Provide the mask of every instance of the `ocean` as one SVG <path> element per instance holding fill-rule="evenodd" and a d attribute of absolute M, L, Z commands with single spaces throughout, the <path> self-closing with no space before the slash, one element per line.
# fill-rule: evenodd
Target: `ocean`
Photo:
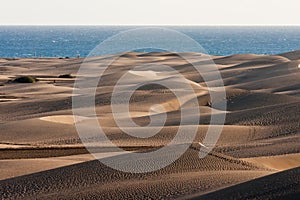
<path fill-rule="evenodd" d="M 87 56 L 91 50 L 101 42 L 113 35 L 125 30 L 137 27 L 115 26 L 0 26 L 0 57 L 5 58 L 32 57 L 75 57 L 79 55 L 83 57 Z M 300 27 L 281 26 L 279 27 L 250 27 L 235 26 L 231 27 L 227 26 L 202 26 L 196 27 L 183 26 L 179 27 L 165 27 L 179 31 L 189 36 L 195 40 L 211 55 L 253 54 L 276 54 L 300 49 Z"/>

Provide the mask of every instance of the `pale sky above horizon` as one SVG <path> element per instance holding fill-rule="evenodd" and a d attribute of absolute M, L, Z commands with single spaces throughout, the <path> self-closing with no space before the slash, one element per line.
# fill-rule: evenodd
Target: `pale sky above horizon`
<path fill-rule="evenodd" d="M 294 0 L 209 0 L 205 1 L 199 0 L 86 0 L 82 1 L 72 0 L 1 0 L 0 25 L 300 25 L 300 0 Z"/>

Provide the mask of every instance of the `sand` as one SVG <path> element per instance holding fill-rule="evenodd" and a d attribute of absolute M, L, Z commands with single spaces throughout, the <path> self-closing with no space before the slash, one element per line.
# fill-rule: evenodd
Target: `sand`
<path fill-rule="evenodd" d="M 298 153 L 296 154 L 291 154 L 274 156 L 264 157 L 258 157 L 243 159 L 246 161 L 259 164 L 265 166 L 265 167 L 274 169 L 279 170 L 285 170 L 294 168 L 299 166 L 300 164 L 300 154 Z"/>
<path fill-rule="evenodd" d="M 57 116 L 53 116 L 41 117 L 40 119 L 45 121 L 58 123 L 67 124 L 71 124 L 71 125 L 76 123 L 79 122 L 83 121 L 84 119 L 88 119 L 87 118 L 79 116 L 69 115 L 59 115 Z"/>
<path fill-rule="evenodd" d="M 27 159 L 12 159 L 0 160 L 1 170 L 0 180 L 2 180 L 20 176 L 28 174 L 30 174 L 43 171 L 57 168 L 70 165 L 88 161 L 93 159 L 93 157 L 89 154 L 86 154 L 82 155 L 77 155 L 62 157 L 41 158 Z"/>
<path fill-rule="evenodd" d="M 227 98 L 227 111 L 210 107 L 210 99 L 207 87 L 202 77 L 198 75 L 191 65 L 172 53 L 127 53 L 115 61 L 102 78 L 96 93 L 96 116 L 72 116 L 72 96 L 78 95 L 77 89 L 72 90 L 75 78 L 57 78 L 62 74 L 76 74 L 83 59 L 57 59 L 53 58 L 1 60 L 0 87 L 0 169 L 0 196 L 5 199 L 94 199 L 115 199 L 134 198 L 143 199 L 147 198 L 160 199 L 192 198 L 217 199 L 221 197 L 229 199 L 291 197 L 300 192 L 294 187 L 288 187 L 299 183 L 299 168 L 300 92 L 299 76 L 300 51 L 275 55 L 252 55 L 213 56 L 224 81 Z M 117 145 L 128 151 L 147 151 L 161 148 L 172 140 L 180 124 L 180 106 L 174 95 L 164 87 L 152 84 L 140 88 L 134 94 L 130 102 L 130 114 L 136 124 L 147 127 L 150 117 L 154 119 L 166 112 L 167 120 L 164 128 L 153 137 L 142 139 L 129 136 L 116 126 L 110 104 L 111 92 L 116 82 L 126 71 L 130 70 L 129 79 L 121 86 L 125 92 L 140 81 L 157 80 L 177 80 L 177 76 L 172 72 L 146 67 L 142 70 L 131 70 L 132 66 L 151 62 L 170 66 L 182 74 L 186 82 L 190 84 L 196 94 L 200 108 L 200 114 L 194 114 L 194 104 L 190 102 L 190 96 L 186 96 L 184 107 L 187 114 L 184 126 L 197 127 L 198 131 L 192 145 L 188 148 L 187 152 L 171 165 L 155 172 L 136 174 L 121 172 L 110 168 L 93 158 L 83 145 L 75 127 L 74 120 L 89 128 L 93 119 L 97 118 L 107 136 Z M 226 112 L 225 126 L 215 148 L 206 158 L 200 159 L 198 155 L 212 115 L 218 115 Z M 37 77 L 41 81 L 31 84 L 20 84 L 8 82 L 16 77 L 26 75 Z M 110 146 L 97 149 L 107 159 L 120 153 Z M 195 53 L 185 53 L 196 65 L 205 61 L 205 57 Z M 156 124 L 139 131 L 140 135 L 156 129 Z M 104 64 L 106 57 L 90 58 Z M 199 125 L 191 124 L 194 117 L 200 117 Z M 136 131 L 136 127 L 126 127 L 127 130 Z M 167 159 L 170 155 L 162 153 L 161 157 Z M 122 118 L 126 118 L 125 113 L 117 113 Z M 218 123 L 211 127 L 221 127 Z M 212 77 L 209 81 L 217 81 Z M 275 191 L 273 196 L 269 191 Z"/>
<path fill-rule="evenodd" d="M 299 184 L 300 183 L 299 178 L 300 167 L 292 169 L 288 170 L 278 173 L 267 176 L 243 183 L 214 192 L 200 196 L 196 196 L 189 199 L 252 199 L 258 197 L 261 199 L 298 199 L 300 191 Z"/>

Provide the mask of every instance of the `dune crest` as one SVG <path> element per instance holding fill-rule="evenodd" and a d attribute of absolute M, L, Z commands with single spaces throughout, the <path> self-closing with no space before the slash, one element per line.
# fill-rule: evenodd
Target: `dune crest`
<path fill-rule="evenodd" d="M 42 120 L 50 122 L 66 124 L 72 125 L 78 122 L 80 122 L 84 120 L 88 119 L 88 118 L 80 116 L 73 117 L 75 116 L 71 115 L 56 115 L 58 116 L 53 116 L 41 117 L 40 120 Z"/>

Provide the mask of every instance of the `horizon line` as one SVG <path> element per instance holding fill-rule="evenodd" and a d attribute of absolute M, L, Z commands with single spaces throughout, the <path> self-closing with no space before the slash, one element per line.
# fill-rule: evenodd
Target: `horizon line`
<path fill-rule="evenodd" d="M 242 26 L 246 27 L 261 26 L 267 26 L 271 27 L 271 26 L 275 27 L 289 26 L 300 26 L 300 24 L 0 24 L 0 26 L 124 26 L 122 27 L 129 26 L 184 26 L 188 27 L 197 26 L 222 26 L 226 27 L 233 26 Z"/>

